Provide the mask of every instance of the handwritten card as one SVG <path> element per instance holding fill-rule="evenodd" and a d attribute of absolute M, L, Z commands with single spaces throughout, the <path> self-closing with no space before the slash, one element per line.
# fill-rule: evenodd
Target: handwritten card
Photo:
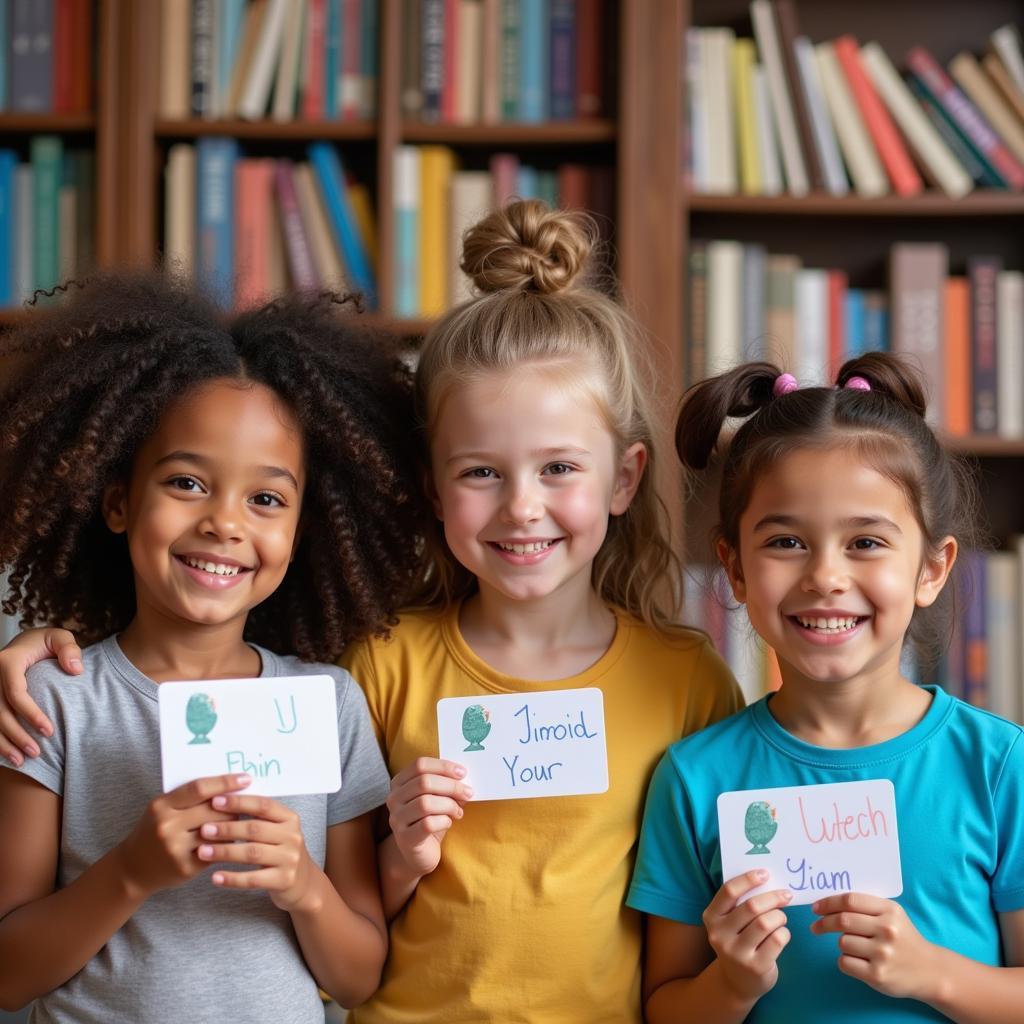
<path fill-rule="evenodd" d="M 158 688 L 161 753 L 164 792 L 196 778 L 234 772 L 247 772 L 253 780 L 246 793 L 269 796 L 336 792 L 341 784 L 335 684 L 328 675 L 162 683 Z"/>
<path fill-rule="evenodd" d="M 764 890 L 789 888 L 793 894 L 792 905 L 809 904 L 825 896 L 845 892 L 860 892 L 887 898 L 899 896 L 903 888 L 894 789 L 890 780 L 871 780 L 844 783 L 725 792 L 717 800 L 723 875 L 726 880 L 756 868 L 770 871 L 769 881 L 742 898 L 741 902 Z"/>
<path fill-rule="evenodd" d="M 474 801 L 604 793 L 608 788 L 607 748 L 602 692 L 595 688 L 565 690 L 441 699 L 437 705 L 440 757 L 461 763 L 467 770 L 466 782 L 474 788 Z"/>

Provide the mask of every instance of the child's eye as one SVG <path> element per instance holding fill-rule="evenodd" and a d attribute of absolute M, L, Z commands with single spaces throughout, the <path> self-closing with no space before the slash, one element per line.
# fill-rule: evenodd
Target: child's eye
<path fill-rule="evenodd" d="M 873 538 L 864 537 L 855 539 L 852 546 L 855 550 L 866 551 L 880 549 L 882 546 L 881 542 Z"/>
<path fill-rule="evenodd" d="M 574 471 L 574 467 L 565 463 L 553 463 L 545 468 L 545 472 L 551 475 L 566 475 L 571 473 Z"/>
<path fill-rule="evenodd" d="M 464 477 L 474 479 L 486 479 L 495 478 L 496 474 L 494 470 L 488 467 L 475 467 L 462 474 Z"/>
<path fill-rule="evenodd" d="M 286 503 L 281 495 L 271 492 L 260 492 L 252 497 L 251 502 L 260 507 L 270 508 L 271 507 L 285 507 Z"/>
<path fill-rule="evenodd" d="M 174 489 L 190 493 L 197 493 L 201 491 L 202 487 L 198 480 L 190 476 L 184 475 L 179 475 L 172 478 L 166 482 Z"/>
<path fill-rule="evenodd" d="M 768 542 L 767 547 L 783 550 L 797 550 L 802 546 L 800 541 L 796 537 L 789 536 L 787 537 L 781 537 L 773 538 Z"/>

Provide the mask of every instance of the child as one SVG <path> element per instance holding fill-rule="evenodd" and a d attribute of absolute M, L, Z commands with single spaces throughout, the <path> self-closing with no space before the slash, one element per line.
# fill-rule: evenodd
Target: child
<path fill-rule="evenodd" d="M 900 675 L 900 658 L 905 638 L 934 652 L 926 634 L 961 544 L 970 538 L 975 510 L 969 479 L 942 448 L 924 420 L 925 402 L 919 380 L 893 356 L 871 354 L 846 363 L 834 388 L 798 388 L 792 377 L 765 363 L 751 363 L 693 387 L 685 396 L 676 431 L 680 457 L 689 470 L 705 470 L 726 417 L 747 417 L 723 455 L 717 549 L 737 600 L 746 604 L 753 627 L 779 656 L 782 689 L 735 716 L 670 747 L 652 782 L 629 904 L 649 914 L 644 995 L 649 1022 L 952 1021 L 991 1024 L 1020 1020 L 1024 991 L 1024 745 L 1021 728 L 952 698 L 935 686 L 917 687 Z M 904 889 L 895 901 L 861 893 L 824 896 L 812 905 L 787 908 L 790 891 L 764 891 L 739 904 L 739 898 L 762 885 L 768 872 L 754 871 L 723 881 L 715 799 L 722 792 L 869 779 L 890 779 L 894 787 Z"/>
<path fill-rule="evenodd" d="M 623 907 L 649 774 L 667 743 L 736 710 L 739 690 L 704 636 L 671 626 L 658 597 L 678 580 L 652 478 L 656 455 L 646 396 L 651 391 L 634 366 L 635 330 L 615 302 L 577 283 L 593 246 L 592 224 L 580 215 L 551 212 L 538 202 L 519 202 L 482 220 L 465 238 L 463 265 L 483 294 L 444 316 L 424 342 L 416 386 L 438 528 L 428 539 L 433 568 L 426 609 L 404 615 L 389 639 L 353 645 L 344 662 L 363 687 L 394 779 L 389 800 L 390 831 L 378 849 L 392 948 L 380 992 L 352 1016 L 358 1024 L 407 1021 L 640 1022 L 640 915 Z M 595 686 L 603 691 L 611 787 L 604 795 L 471 803 L 461 766 L 438 760 L 437 703 L 443 697 L 536 692 Z"/>
<path fill-rule="evenodd" d="M 0 997 L 7 1008 L 36 999 L 33 1020 L 324 1020 L 316 983 L 346 1004 L 362 1001 L 376 988 L 387 947 L 369 812 L 384 801 L 389 786 L 360 689 L 330 661 L 350 639 L 383 629 L 417 572 L 415 458 L 403 458 L 402 434 L 412 407 L 410 381 L 395 353 L 346 326 L 326 304 L 278 303 L 222 327 L 203 301 L 157 278 L 102 278 L 54 310 L 36 315 L 6 346 L 35 356 L 3 400 L 1 482 L 8 510 L 0 526 L 0 565 L 10 570 L 7 610 L 36 621 L 75 622 L 85 643 L 83 678 L 70 686 L 47 664 L 30 671 L 31 693 L 56 728 L 40 757 L 0 774 L 0 815 L 7 839 L 0 847 Z M 330 673 L 336 685 L 343 782 L 339 793 L 277 800 L 244 795 L 248 775 L 200 779 L 161 795 L 156 689 L 167 680 L 293 675 Z M 297 652 L 305 661 L 272 653 L 267 646 Z"/>

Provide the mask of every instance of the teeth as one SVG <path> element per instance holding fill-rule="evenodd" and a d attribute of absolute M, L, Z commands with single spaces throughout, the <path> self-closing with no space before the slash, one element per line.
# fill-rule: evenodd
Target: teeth
<path fill-rule="evenodd" d="M 526 544 L 520 544 L 516 543 L 510 544 L 499 542 L 498 546 L 503 550 L 511 553 L 515 553 L 520 555 L 525 554 L 537 553 L 545 550 L 555 542 L 551 540 L 549 541 L 537 542 Z"/>
<path fill-rule="evenodd" d="M 240 567 L 236 566 L 216 563 L 195 559 L 187 556 L 184 561 L 191 567 L 199 569 L 209 573 L 224 576 L 234 576 L 238 574 Z"/>
<path fill-rule="evenodd" d="M 853 628 L 859 621 L 859 617 L 830 617 L 810 618 L 802 616 L 796 616 L 798 622 L 806 628 L 825 633 L 840 633 Z"/>

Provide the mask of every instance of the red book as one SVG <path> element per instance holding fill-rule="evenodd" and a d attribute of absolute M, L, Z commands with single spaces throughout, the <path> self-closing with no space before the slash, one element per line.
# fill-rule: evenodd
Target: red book
<path fill-rule="evenodd" d="M 918 195 L 923 189 L 923 182 L 914 165 L 899 133 L 883 103 L 877 94 L 861 63 L 858 44 L 854 37 L 846 35 L 835 40 L 834 49 L 868 129 L 874 142 L 896 193 L 902 196 Z"/>
<path fill-rule="evenodd" d="M 55 0 L 53 12 L 53 64 L 54 72 L 53 95 L 53 112 L 58 113 L 68 113 L 73 111 L 72 78 L 73 52 L 79 42 L 73 38 L 73 8 L 74 0 Z"/>
<path fill-rule="evenodd" d="M 85 113 L 92 111 L 94 103 L 94 9 L 93 0 L 74 0 L 72 24 L 74 44 L 72 48 L 72 111 Z"/>
<path fill-rule="evenodd" d="M 443 81 L 441 99 L 441 121 L 447 123 L 454 123 L 456 119 L 456 82 L 459 25 L 459 0 L 444 0 Z"/>
<path fill-rule="evenodd" d="M 944 375 L 946 387 L 945 394 L 945 426 L 949 435 L 955 437 L 966 437 L 972 433 L 971 311 L 969 284 L 965 277 L 948 277 L 945 283 L 945 318 Z"/>
<path fill-rule="evenodd" d="M 294 182 L 294 174 L 292 162 L 286 159 L 278 159 L 274 171 L 274 183 L 285 241 L 285 250 L 292 283 L 297 291 L 314 291 L 319 283 L 305 227 L 303 223 Z"/>
<path fill-rule="evenodd" d="M 306 47 L 307 59 L 302 106 L 302 117 L 307 120 L 322 120 L 325 115 L 325 103 L 324 88 L 325 82 L 326 0 L 309 0 L 306 29 L 307 35 Z"/>
<path fill-rule="evenodd" d="M 846 349 L 845 328 L 845 303 L 848 281 L 846 272 L 830 269 L 827 273 L 828 293 L 828 333 L 829 379 L 834 381 L 844 361 Z"/>
<path fill-rule="evenodd" d="M 272 290 L 270 275 L 271 221 L 273 194 L 274 162 L 269 158 L 256 159 L 242 159 L 236 164 L 235 235 L 236 269 L 236 308 L 244 309 L 259 305 L 270 297 Z"/>
<path fill-rule="evenodd" d="M 602 71 L 605 63 L 602 59 L 603 25 L 603 15 L 604 7 L 600 0 L 578 0 L 576 14 L 576 115 L 581 118 L 600 117 L 604 112 L 603 108 Z"/>
<path fill-rule="evenodd" d="M 564 164 L 558 167 L 558 185 L 559 205 L 564 209 L 586 210 L 588 206 L 588 168 L 580 164 Z"/>

